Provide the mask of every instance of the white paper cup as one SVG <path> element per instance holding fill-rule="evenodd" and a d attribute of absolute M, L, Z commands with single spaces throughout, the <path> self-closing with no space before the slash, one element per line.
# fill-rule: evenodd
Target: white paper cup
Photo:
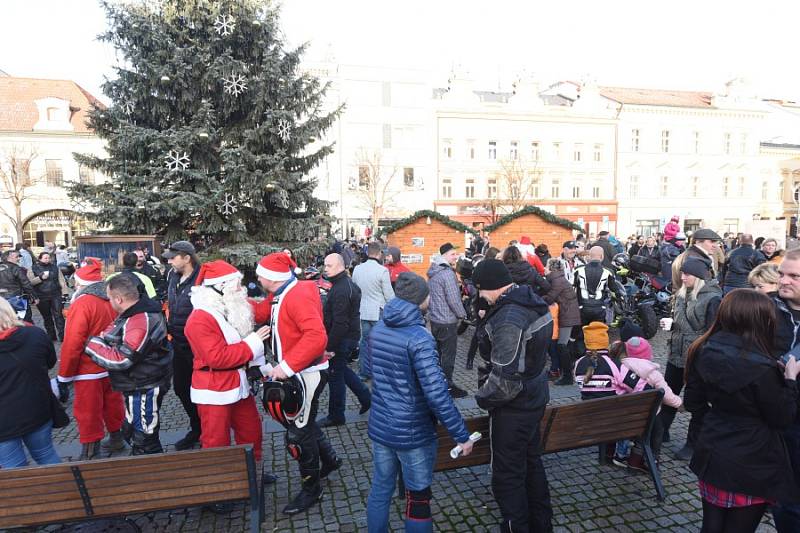
<path fill-rule="evenodd" d="M 661 328 L 665 331 L 670 331 L 672 327 L 673 322 L 673 318 L 665 318 L 661 319 L 660 324 Z"/>

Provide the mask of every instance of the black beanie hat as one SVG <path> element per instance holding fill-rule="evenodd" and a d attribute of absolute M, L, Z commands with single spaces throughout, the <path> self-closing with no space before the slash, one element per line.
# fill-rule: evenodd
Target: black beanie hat
<path fill-rule="evenodd" d="M 472 276 L 473 283 L 478 290 L 494 290 L 504 287 L 513 283 L 513 281 L 506 265 L 501 261 L 497 259 L 484 259 L 474 268 Z"/>
<path fill-rule="evenodd" d="M 626 342 L 634 337 L 639 337 L 644 338 L 644 334 L 641 328 L 637 324 L 630 320 L 625 320 L 623 326 L 620 330 L 620 338 L 622 342 Z"/>
<path fill-rule="evenodd" d="M 419 306 L 429 296 L 429 289 L 424 279 L 420 276 L 412 272 L 403 272 L 398 277 L 395 284 L 395 293 L 396 297 Z"/>
<path fill-rule="evenodd" d="M 680 271 L 704 280 L 709 280 L 711 277 L 711 264 L 706 260 L 695 257 L 687 257 L 681 266 Z"/>

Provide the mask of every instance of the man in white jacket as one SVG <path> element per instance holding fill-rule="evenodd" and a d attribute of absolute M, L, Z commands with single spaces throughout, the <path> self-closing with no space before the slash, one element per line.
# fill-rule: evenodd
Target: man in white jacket
<path fill-rule="evenodd" d="M 381 259 L 382 253 L 380 244 L 376 242 L 370 242 L 367 248 L 368 259 L 354 268 L 352 279 L 361 291 L 360 315 L 361 327 L 361 336 L 359 348 L 359 377 L 364 381 L 371 378 L 364 364 L 366 349 L 366 343 L 372 328 L 380 320 L 383 308 L 395 296 L 391 284 L 389 271 L 383 265 Z"/>

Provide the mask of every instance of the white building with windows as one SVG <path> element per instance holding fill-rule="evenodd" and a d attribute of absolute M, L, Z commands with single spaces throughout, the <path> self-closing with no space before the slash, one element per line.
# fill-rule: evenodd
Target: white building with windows
<path fill-rule="evenodd" d="M 87 113 L 93 105 L 103 106 L 98 100 L 72 81 L 23 78 L 0 75 L 0 245 L 8 245 L 19 241 L 13 222 L 19 209 L 22 238 L 34 247 L 42 247 L 45 241 L 71 246 L 73 237 L 87 233 L 91 230 L 86 220 L 76 213 L 76 207 L 68 198 L 64 184 L 69 181 L 91 183 L 102 178 L 89 169 L 80 167 L 73 157 L 74 152 L 104 155 L 104 144 L 86 125 Z"/>

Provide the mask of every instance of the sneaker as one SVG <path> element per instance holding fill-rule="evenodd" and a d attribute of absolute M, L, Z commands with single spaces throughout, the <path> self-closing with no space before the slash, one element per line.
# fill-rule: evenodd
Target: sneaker
<path fill-rule="evenodd" d="M 452 385 L 449 389 L 449 390 L 451 397 L 455 399 L 462 398 L 466 397 L 468 394 L 467 392 L 460 388 L 455 385 Z"/>
<path fill-rule="evenodd" d="M 617 466 L 625 468 L 629 467 L 628 463 L 628 459 L 627 457 L 623 457 L 616 454 L 615 454 L 613 458 L 612 459 L 612 463 Z"/>

